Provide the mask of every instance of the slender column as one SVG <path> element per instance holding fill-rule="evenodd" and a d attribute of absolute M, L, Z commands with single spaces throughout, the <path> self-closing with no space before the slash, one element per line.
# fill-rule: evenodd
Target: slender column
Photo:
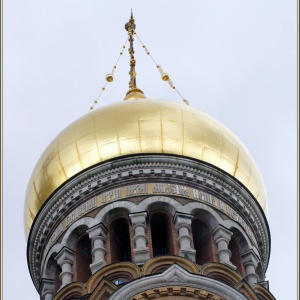
<path fill-rule="evenodd" d="M 221 225 L 219 225 L 212 233 L 214 239 L 216 243 L 218 248 L 218 252 L 217 253 L 219 258 L 219 262 L 228 266 L 236 270 L 236 266 L 235 266 L 230 262 L 231 252 L 228 248 L 228 245 L 230 241 L 231 237 L 233 233 L 229 230 Z"/>
<path fill-rule="evenodd" d="M 174 217 L 175 227 L 178 232 L 179 236 L 177 240 L 180 246 L 180 249 L 178 255 L 182 257 L 184 257 L 194 262 L 195 262 L 195 260 L 196 250 L 191 247 L 192 241 L 192 237 L 190 236 L 191 228 L 191 220 L 193 216 L 192 215 L 176 212 L 175 216 Z"/>
<path fill-rule="evenodd" d="M 92 243 L 92 253 L 93 261 L 91 265 L 90 264 L 90 268 L 93 274 L 106 265 L 105 256 L 106 252 L 105 247 L 105 243 L 107 232 L 107 230 L 103 223 L 101 223 L 87 230 L 87 234 L 88 233 Z"/>
<path fill-rule="evenodd" d="M 54 287 L 55 285 L 54 280 L 43 278 L 42 278 L 39 289 L 39 293 L 41 297 L 42 300 L 52 300 L 54 296 Z"/>
<path fill-rule="evenodd" d="M 59 264 L 62 270 L 62 271 L 59 277 L 60 277 L 62 283 L 60 289 L 69 284 L 72 282 L 73 273 L 72 272 L 72 266 L 74 258 L 74 251 L 66 247 L 63 247 L 55 258 Z"/>
<path fill-rule="evenodd" d="M 147 213 L 145 212 L 140 212 L 138 213 L 130 214 L 129 216 L 135 233 L 134 240 L 136 248 L 133 250 L 134 254 L 134 260 L 136 264 L 140 265 L 144 263 L 151 258 L 150 257 L 149 249 L 147 245 L 148 240 L 146 235 L 147 221 L 146 222 L 147 217 Z"/>
<path fill-rule="evenodd" d="M 246 279 L 250 286 L 258 282 L 258 276 L 255 271 L 257 267 L 259 260 L 259 259 L 251 248 L 244 253 L 241 255 L 245 269 L 246 275 L 245 274 Z"/>

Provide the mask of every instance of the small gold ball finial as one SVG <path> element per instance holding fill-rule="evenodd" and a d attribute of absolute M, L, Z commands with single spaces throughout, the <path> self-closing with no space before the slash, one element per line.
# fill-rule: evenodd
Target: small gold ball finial
<path fill-rule="evenodd" d="M 169 79 L 170 78 L 168 73 L 162 73 L 161 77 L 163 81 L 168 81 Z"/>
<path fill-rule="evenodd" d="M 115 79 L 114 78 L 112 74 L 107 74 L 106 76 L 106 80 L 107 82 L 111 82 Z"/>

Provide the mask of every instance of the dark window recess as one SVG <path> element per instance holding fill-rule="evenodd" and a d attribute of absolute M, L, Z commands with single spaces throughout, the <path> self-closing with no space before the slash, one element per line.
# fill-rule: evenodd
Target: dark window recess
<path fill-rule="evenodd" d="M 213 249 L 213 244 L 210 227 L 203 221 L 199 219 L 194 219 L 192 222 L 192 230 L 194 245 L 194 247 L 196 251 L 196 262 L 199 264 L 203 264 L 207 262 L 214 262 Z"/>
<path fill-rule="evenodd" d="M 111 223 L 110 230 L 111 252 L 112 263 L 116 262 L 125 261 L 132 261 L 131 252 L 130 239 L 128 222 L 127 219 L 123 218 L 118 218 Z"/>
<path fill-rule="evenodd" d="M 84 283 L 89 279 L 92 274 L 89 266 L 92 262 L 91 245 L 91 241 L 88 235 L 84 234 L 78 241 L 76 245 L 75 258 L 75 263 L 74 270 L 76 274 L 74 274 L 74 281 L 78 281 Z"/>
<path fill-rule="evenodd" d="M 154 256 L 158 256 L 167 255 L 167 250 L 168 249 L 164 248 L 155 247 L 153 248 Z"/>
<path fill-rule="evenodd" d="M 172 255 L 172 239 L 169 221 L 169 219 L 167 215 L 163 213 L 155 213 L 151 218 L 150 225 L 151 223 L 151 234 L 152 238 L 153 256 L 155 257 L 165 255 Z"/>
<path fill-rule="evenodd" d="M 120 285 L 124 283 L 124 281 L 120 279 L 114 279 L 113 282 L 115 285 Z"/>

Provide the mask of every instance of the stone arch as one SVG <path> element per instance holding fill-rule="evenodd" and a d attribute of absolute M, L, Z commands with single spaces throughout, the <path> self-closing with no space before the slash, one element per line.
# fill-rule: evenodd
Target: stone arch
<path fill-rule="evenodd" d="M 107 222 L 109 222 L 111 214 L 111 211 L 118 209 L 120 209 L 120 211 L 124 210 L 128 214 L 136 211 L 136 204 L 130 201 L 123 200 L 121 201 L 115 201 L 111 203 L 106 205 L 101 209 L 99 211 L 92 222 L 90 227 L 91 227 L 100 223 L 101 222 L 106 226 L 107 226 Z"/>
<path fill-rule="evenodd" d="M 253 243 L 250 239 L 242 226 L 236 222 L 230 219 L 228 219 L 224 221 L 222 225 L 230 230 L 234 233 L 238 233 L 239 239 L 241 240 L 242 252 L 242 253 L 246 251 L 251 248 Z M 254 249 L 255 253 L 259 256 L 259 254 L 256 248 L 254 246 L 255 250 Z"/>
<path fill-rule="evenodd" d="M 138 211 L 152 211 L 151 207 L 155 204 L 155 206 L 158 210 L 162 210 L 166 212 L 168 212 L 172 215 L 174 215 L 176 211 L 180 211 L 186 213 L 184 206 L 174 199 L 170 197 L 162 196 L 150 196 L 141 201 L 136 207 L 137 212 Z"/>
<path fill-rule="evenodd" d="M 192 273 L 197 273 L 199 272 L 197 266 L 192 262 L 184 258 L 177 256 L 163 256 L 165 257 L 160 257 L 154 258 L 148 261 L 143 265 L 142 270 L 143 275 L 147 275 L 151 274 L 160 273 L 175 263 L 182 267 L 186 270 Z"/>
<path fill-rule="evenodd" d="M 80 238 L 80 235 L 78 236 L 79 233 L 84 233 L 81 231 L 88 229 L 93 221 L 93 218 L 91 217 L 83 217 L 73 223 L 64 234 L 63 238 L 61 242 L 62 247 L 65 246 L 73 250 L 76 243 L 76 237 Z M 72 246 L 73 244 L 73 248 Z"/>
<path fill-rule="evenodd" d="M 124 217 L 128 217 L 128 215 L 130 212 L 130 210 L 126 206 L 124 207 L 119 207 L 113 208 L 110 210 L 106 212 L 102 212 L 104 213 L 101 222 L 108 228 L 110 223 L 115 219 L 117 218 Z"/>
<path fill-rule="evenodd" d="M 117 263 L 105 266 L 93 275 L 86 284 L 87 289 L 88 293 L 90 293 L 94 290 L 104 277 L 108 277 L 111 274 L 118 272 L 125 272 L 129 274 L 134 279 L 138 278 L 141 274 L 140 270 L 138 266 L 132 263 L 126 263 Z"/>
<path fill-rule="evenodd" d="M 194 217 L 199 218 L 206 222 L 211 228 L 213 230 L 220 224 L 224 224 L 224 221 L 218 213 L 214 209 L 207 205 L 206 204 L 193 202 L 186 205 L 189 209 L 189 213 L 193 215 Z"/>
<path fill-rule="evenodd" d="M 57 299 L 80 299 L 85 295 L 87 290 L 86 289 L 83 283 L 75 282 L 68 285 L 58 292 L 56 296 Z"/>
<path fill-rule="evenodd" d="M 237 283 L 241 281 L 243 277 L 235 271 L 229 267 L 223 264 L 215 263 L 208 263 L 203 266 L 203 267 L 201 271 L 201 274 L 208 277 L 225 283 L 232 287 L 236 286 Z"/>
<path fill-rule="evenodd" d="M 65 246 L 74 251 L 75 251 L 75 248 L 78 241 L 86 231 L 89 228 L 87 224 L 81 224 L 74 228 L 72 228 L 73 230 L 67 235 L 65 240 L 64 241 L 65 244 L 63 245 Z"/>

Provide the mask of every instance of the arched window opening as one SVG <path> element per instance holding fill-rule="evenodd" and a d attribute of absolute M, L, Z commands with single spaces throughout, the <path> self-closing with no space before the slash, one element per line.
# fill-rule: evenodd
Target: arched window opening
<path fill-rule="evenodd" d="M 201 264 L 203 264 L 209 262 L 214 262 L 218 261 L 217 258 L 217 249 L 213 239 L 212 236 L 210 227 L 203 221 L 199 219 L 193 219 L 192 222 L 192 231 L 194 246 L 195 251 L 196 249 L 196 263 Z"/>
<path fill-rule="evenodd" d="M 48 261 L 46 265 L 46 268 L 45 277 L 54 281 L 54 287 L 53 292 L 55 295 L 60 288 L 61 284 L 61 282 L 60 277 L 59 277 L 62 271 L 61 267 L 55 259 L 55 257 L 57 254 L 56 252 L 52 254 Z"/>
<path fill-rule="evenodd" d="M 109 280 L 115 284 L 116 285 L 121 285 L 133 280 L 134 279 L 132 275 L 130 273 L 126 272 L 122 271 L 124 272 L 117 272 L 113 273 L 108 276 L 107 275 L 108 280 Z"/>
<path fill-rule="evenodd" d="M 74 271 L 73 281 L 75 282 L 75 281 L 83 283 L 87 282 L 88 280 L 92 274 L 90 269 L 90 265 L 92 262 L 91 245 L 91 241 L 88 235 L 89 234 L 84 234 L 78 241 L 76 244 L 75 251 L 75 256 L 73 269 Z"/>
<path fill-rule="evenodd" d="M 233 236 L 232 237 L 229 243 L 228 248 L 231 252 L 231 256 L 230 260 L 234 266 L 236 266 L 237 269 L 236 270 L 239 274 L 243 275 L 244 274 L 242 261 L 238 244 Z"/>
<path fill-rule="evenodd" d="M 171 221 L 169 216 L 163 213 L 156 213 L 151 216 L 150 222 L 151 230 L 152 243 L 153 253 L 153 257 L 155 257 L 165 255 L 172 255 L 174 254 L 172 234 Z"/>
<path fill-rule="evenodd" d="M 131 255 L 130 237 L 128 220 L 124 218 L 118 218 L 111 223 L 109 230 L 110 238 L 111 262 L 113 263 L 117 262 L 130 261 L 132 260 Z"/>

